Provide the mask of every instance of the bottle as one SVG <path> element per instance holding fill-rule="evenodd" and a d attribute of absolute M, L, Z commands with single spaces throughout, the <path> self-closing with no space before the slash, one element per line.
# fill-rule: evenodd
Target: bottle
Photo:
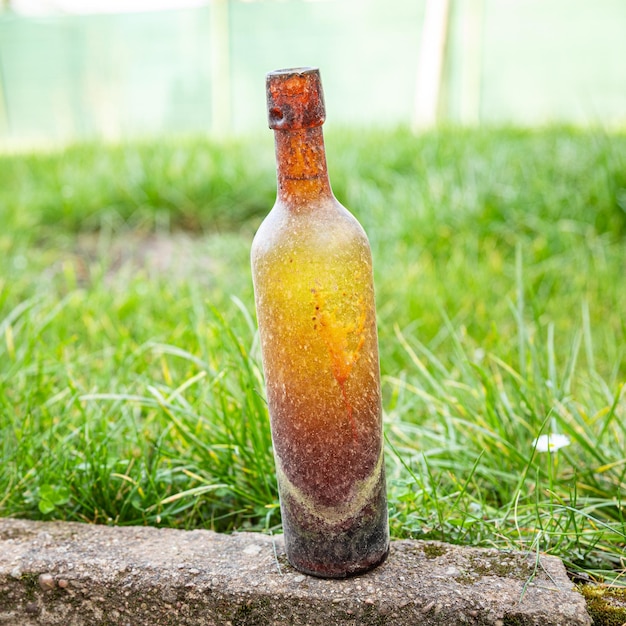
<path fill-rule="evenodd" d="M 358 222 L 334 197 L 328 177 L 322 129 L 325 111 L 319 70 L 312 67 L 273 71 L 267 75 L 269 126 L 274 130 L 277 165 L 277 200 L 253 239 L 251 257 L 255 298 L 287 558 L 296 569 L 317 577 L 340 578 L 365 572 L 385 560 L 389 547 L 389 537 L 383 451 L 381 393 L 371 253 L 366 234 Z"/>

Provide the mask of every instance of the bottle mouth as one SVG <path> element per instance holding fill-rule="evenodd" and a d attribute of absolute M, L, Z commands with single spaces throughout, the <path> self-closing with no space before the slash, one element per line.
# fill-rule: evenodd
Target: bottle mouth
<path fill-rule="evenodd" d="M 318 68 L 310 67 L 300 67 L 275 70 L 267 74 L 266 81 L 268 116 L 269 128 L 276 130 L 295 130 L 314 127 L 322 125 L 325 120 L 325 108 L 320 73 Z"/>
<path fill-rule="evenodd" d="M 289 74 L 305 74 L 313 72 L 319 72 L 318 68 L 310 66 L 305 66 L 301 67 L 291 68 L 286 68 L 273 70 L 267 74 L 268 76 Z"/>

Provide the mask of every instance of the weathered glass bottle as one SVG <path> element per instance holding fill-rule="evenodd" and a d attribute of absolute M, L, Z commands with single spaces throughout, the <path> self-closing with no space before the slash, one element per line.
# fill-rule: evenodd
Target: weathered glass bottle
<path fill-rule="evenodd" d="M 325 112 L 319 71 L 310 67 L 271 72 L 267 77 L 269 125 L 275 132 L 278 192 L 275 205 L 258 230 L 253 243 L 251 255 L 256 304 L 287 555 L 291 564 L 302 572 L 323 577 L 343 577 L 367 571 L 385 559 L 389 548 L 388 520 L 383 455 L 380 380 L 371 255 L 367 236 L 357 221 L 334 197 L 329 183 L 322 130 Z"/>

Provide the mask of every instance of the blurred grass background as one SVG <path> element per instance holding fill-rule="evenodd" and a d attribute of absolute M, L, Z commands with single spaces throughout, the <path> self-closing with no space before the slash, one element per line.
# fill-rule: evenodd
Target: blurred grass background
<path fill-rule="evenodd" d="M 562 557 L 570 568 L 621 581 L 626 534 L 623 503 L 626 486 L 624 410 L 625 334 L 626 135 L 568 128 L 475 130 L 442 128 L 417 136 L 401 128 L 367 133 L 345 129 L 327 133 L 330 168 L 336 194 L 355 214 L 369 232 L 375 263 L 392 529 L 394 535 L 549 551 Z M 151 523 L 190 528 L 278 530 L 280 523 L 255 323 L 248 255 L 251 237 L 275 196 L 271 137 L 261 140 L 163 139 L 114 145 L 80 144 L 58 151 L 0 157 L 0 203 L 4 228 L 0 240 L 0 510 L 4 515 L 123 524 Z M 571 445 L 550 454 L 536 450 L 536 438 L 550 432 L 566 436 Z"/>

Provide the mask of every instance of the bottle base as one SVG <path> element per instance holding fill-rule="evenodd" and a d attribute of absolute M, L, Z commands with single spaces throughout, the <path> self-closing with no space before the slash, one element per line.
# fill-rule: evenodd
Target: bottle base
<path fill-rule="evenodd" d="M 343 567 L 339 564 L 332 566 L 325 564 L 317 567 L 311 563 L 295 562 L 288 558 L 289 563 L 298 571 L 307 575 L 319 578 L 332 579 L 342 579 L 354 577 L 362 575 L 376 568 L 385 562 L 390 552 L 389 545 L 383 554 L 369 561 L 354 564 L 348 567 Z"/>

